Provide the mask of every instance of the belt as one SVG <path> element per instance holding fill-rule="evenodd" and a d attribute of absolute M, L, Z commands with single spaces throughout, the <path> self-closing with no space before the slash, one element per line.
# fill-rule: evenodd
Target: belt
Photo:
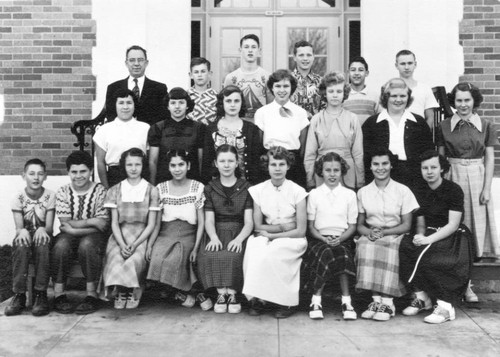
<path fill-rule="evenodd" d="M 465 166 L 474 165 L 480 165 L 484 163 L 484 158 L 471 159 L 457 158 L 448 158 L 449 163 L 452 164 L 457 164 Z"/>

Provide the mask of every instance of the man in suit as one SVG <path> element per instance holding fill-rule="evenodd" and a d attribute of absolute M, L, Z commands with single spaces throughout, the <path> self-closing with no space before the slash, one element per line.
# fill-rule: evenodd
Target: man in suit
<path fill-rule="evenodd" d="M 137 98 L 137 107 L 135 110 L 137 120 L 147 123 L 151 125 L 166 118 L 168 112 L 164 104 L 164 98 L 168 95 L 167 86 L 163 83 L 157 82 L 150 79 L 145 76 L 145 71 L 148 65 L 147 52 L 141 47 L 135 45 L 127 49 L 125 63 L 130 74 L 128 78 L 114 82 L 108 86 L 106 96 L 106 117 L 108 121 L 113 121 L 116 117 L 116 103 L 113 103 L 113 93 L 119 89 L 129 89 L 133 91 Z"/>

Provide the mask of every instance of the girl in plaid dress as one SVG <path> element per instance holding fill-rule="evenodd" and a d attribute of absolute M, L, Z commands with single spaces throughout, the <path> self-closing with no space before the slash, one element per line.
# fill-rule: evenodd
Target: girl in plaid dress
<path fill-rule="evenodd" d="M 160 211 L 158 190 L 142 178 L 143 172 L 147 166 L 146 154 L 136 147 L 126 151 L 121 155 L 120 164 L 121 169 L 126 173 L 127 178 L 111 188 L 108 192 L 104 206 L 111 209 L 111 227 L 113 232 L 108 242 L 103 273 L 103 278 L 107 296 L 115 288 L 115 298 L 114 305 L 115 309 L 136 308 L 142 295 L 142 285 L 147 263 L 145 257 L 147 241 L 154 229 L 157 212 Z"/>
<path fill-rule="evenodd" d="M 309 273 L 309 280 L 306 284 L 306 288 L 313 291 L 309 314 L 312 319 L 323 319 L 321 296 L 326 283 L 338 277 L 342 293 L 342 311 L 344 320 L 354 320 L 358 317 L 352 306 L 349 290 L 349 277 L 356 277 L 356 272 L 351 244 L 353 235 L 356 231 L 356 221 L 358 213 L 356 195 L 353 191 L 341 185 L 342 177 L 347 171 L 347 162 L 335 152 L 329 152 L 315 162 L 315 174 L 322 178 L 323 184 L 310 192 L 307 204 L 308 225 L 309 231 L 309 243 L 308 250 L 304 258 L 304 270 Z"/>
<path fill-rule="evenodd" d="M 357 231 L 361 236 L 358 240 L 355 260 L 357 265 L 357 281 L 356 288 L 372 291 L 373 297 L 373 302 L 369 304 L 368 309 L 362 313 L 362 318 L 380 321 L 386 321 L 395 315 L 395 307 L 393 303 L 393 297 L 403 296 L 406 292 L 403 284 L 399 278 L 399 246 L 405 234 L 410 232 L 412 221 L 412 212 L 419 208 L 415 197 L 408 187 L 391 179 L 390 175 L 394 158 L 391 152 L 387 149 L 381 148 L 371 153 L 371 168 L 374 178 L 372 182 L 358 191 L 358 212 Z"/>
<path fill-rule="evenodd" d="M 494 215 L 494 209 L 491 194 L 491 186 L 494 168 L 494 147 L 498 142 L 495 128 L 491 122 L 479 117 L 476 111 L 484 99 L 479 89 L 470 83 L 464 82 L 456 85 L 448 96 L 451 105 L 457 109 L 453 117 L 445 120 L 440 125 L 437 143 L 441 154 L 448 158 L 451 168 L 447 178 L 456 183 L 461 187 L 464 193 L 464 223 L 471 231 L 475 238 L 476 254 L 477 258 L 500 257 L 500 239 L 497 233 Z M 468 286 L 465 296 L 466 302 L 477 302 L 478 298 Z"/>
<path fill-rule="evenodd" d="M 236 148 L 227 144 L 223 144 L 216 149 L 216 166 L 220 174 L 219 178 L 212 180 L 205 188 L 204 192 L 206 199 L 204 208 L 205 212 L 205 222 L 206 236 L 202 243 L 198 257 L 198 266 L 199 276 L 205 289 L 217 287 L 218 297 L 213 309 L 217 313 L 240 313 L 241 305 L 237 298 L 237 294 L 241 291 L 243 284 L 243 256 L 245 248 L 245 242 L 253 230 L 252 211 L 253 203 L 248 191 L 250 184 L 245 180 L 237 177 L 238 156 Z"/>

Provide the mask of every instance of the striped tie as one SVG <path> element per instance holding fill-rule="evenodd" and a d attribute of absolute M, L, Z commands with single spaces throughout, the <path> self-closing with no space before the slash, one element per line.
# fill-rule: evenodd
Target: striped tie
<path fill-rule="evenodd" d="M 133 91 L 134 95 L 138 101 L 140 98 L 140 91 L 138 85 L 138 79 L 136 78 L 134 78 L 135 85 L 132 91 Z"/>

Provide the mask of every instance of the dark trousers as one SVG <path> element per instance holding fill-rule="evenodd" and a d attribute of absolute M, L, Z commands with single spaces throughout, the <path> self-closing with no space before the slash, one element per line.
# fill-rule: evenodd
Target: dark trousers
<path fill-rule="evenodd" d="M 107 177 L 108 183 L 110 188 L 115 185 L 122 181 L 127 178 L 126 177 L 124 173 L 123 174 L 119 166 L 109 166 L 107 170 Z"/>
<path fill-rule="evenodd" d="M 47 290 L 50 276 L 50 242 L 43 245 L 35 246 L 34 242 L 28 247 L 26 246 L 14 245 L 12 252 L 13 278 L 13 293 L 25 293 L 27 289 L 27 279 L 29 266 L 30 262 L 33 262 L 35 267 L 35 289 L 41 291 Z"/>
<path fill-rule="evenodd" d="M 51 252 L 51 260 L 52 276 L 54 283 L 65 283 L 73 260 L 77 258 L 87 282 L 95 282 L 99 280 L 102 268 L 102 258 L 104 254 L 107 240 L 107 235 L 101 232 L 97 232 L 85 236 L 77 237 L 64 233 L 58 234 L 55 238 L 55 243 Z"/>

